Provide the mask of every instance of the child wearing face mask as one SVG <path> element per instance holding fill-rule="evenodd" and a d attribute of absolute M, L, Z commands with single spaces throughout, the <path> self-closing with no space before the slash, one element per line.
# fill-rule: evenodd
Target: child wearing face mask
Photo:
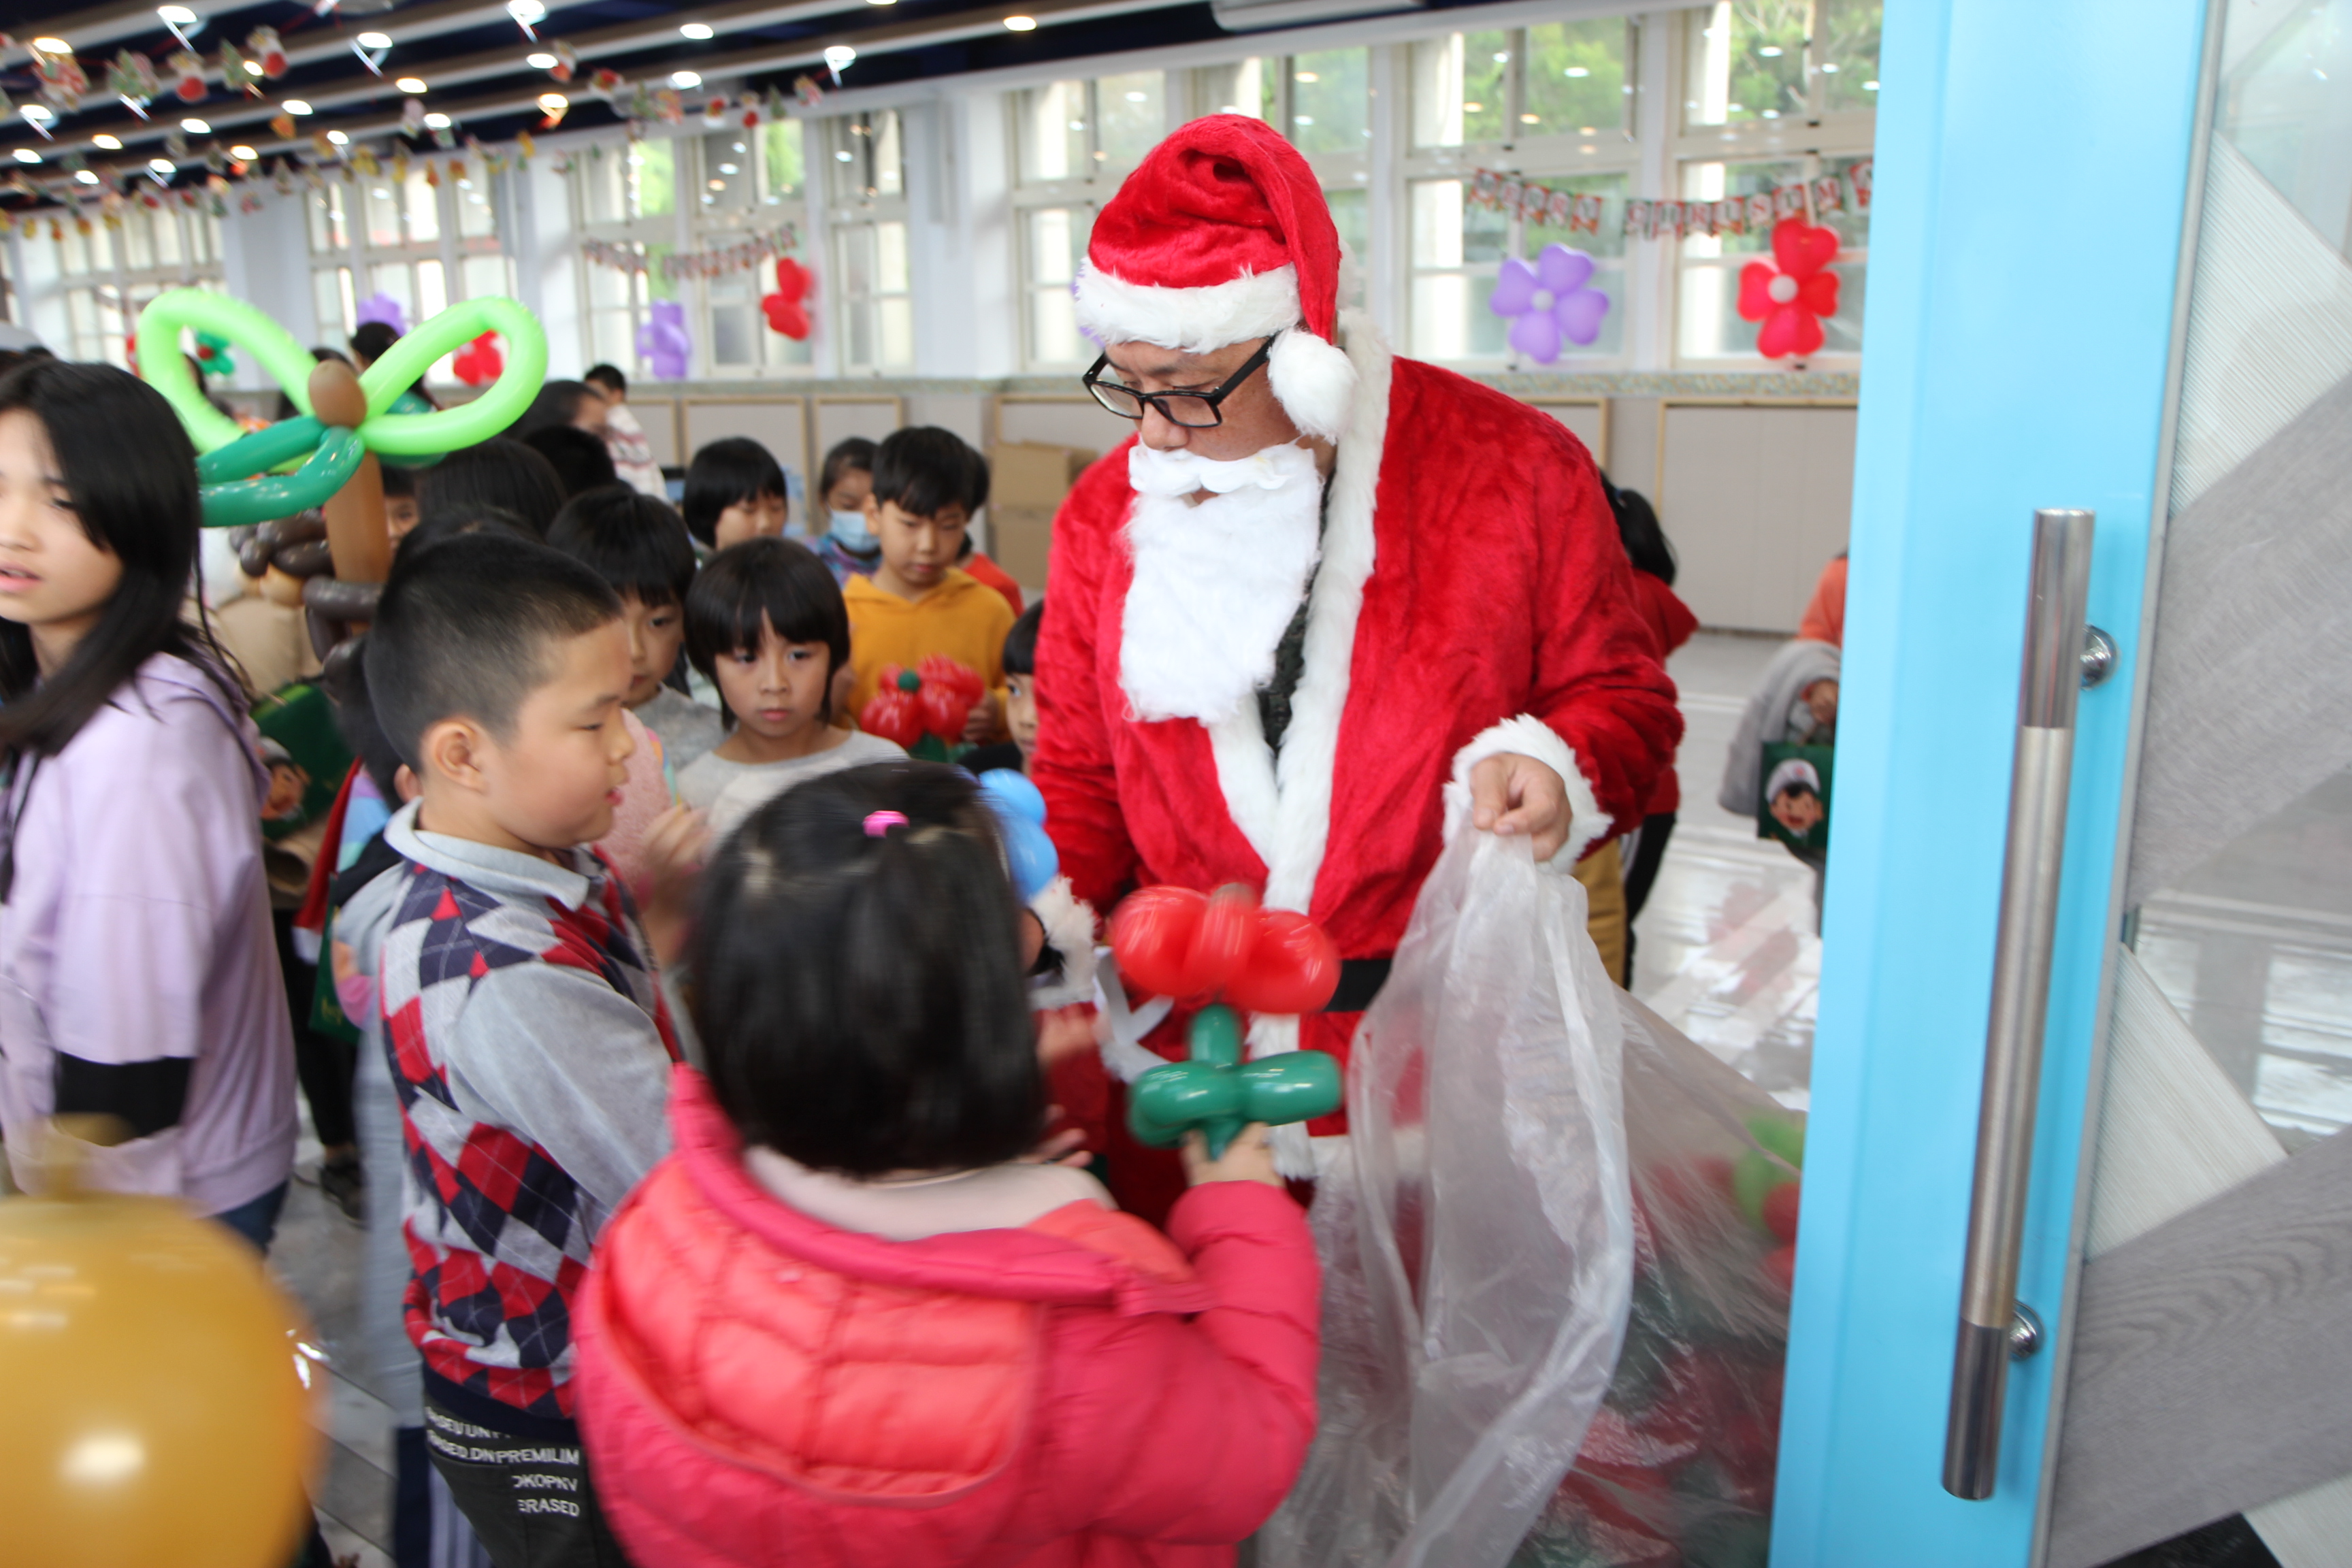
<path fill-rule="evenodd" d="M 828 450 L 821 468 L 817 497 L 829 517 L 828 528 L 815 542 L 815 552 L 839 584 L 845 584 L 851 577 L 870 575 L 880 563 L 880 544 L 867 526 L 865 503 L 871 494 L 876 443 L 864 437 L 850 437 Z"/>
<path fill-rule="evenodd" d="M 677 776 L 683 802 L 709 815 L 713 833 L 722 837 L 759 803 L 803 780 L 864 763 L 904 756 L 899 747 L 877 737 L 834 726 L 833 675 L 849 658 L 849 624 L 841 590 L 812 552 L 793 541 L 760 538 L 720 552 L 701 569 L 687 596 L 687 643 L 689 659 L 716 684 L 727 706 L 729 738 Z"/>
<path fill-rule="evenodd" d="M 751 539 L 782 535 L 787 518 L 787 486 L 781 466 L 764 446 L 746 437 L 729 437 L 706 445 L 695 454 L 687 473 L 681 508 L 686 525 L 704 556 Z"/>

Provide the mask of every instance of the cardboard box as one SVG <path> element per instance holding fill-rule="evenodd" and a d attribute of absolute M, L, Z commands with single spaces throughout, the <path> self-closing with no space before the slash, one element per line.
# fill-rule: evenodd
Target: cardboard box
<path fill-rule="evenodd" d="M 1013 508 L 1055 508 L 1067 493 L 1076 479 L 1099 454 L 1082 449 L 1043 443 L 1002 442 L 992 450 L 991 501 L 994 505 Z"/>
<path fill-rule="evenodd" d="M 1055 508 L 1050 506 L 1001 506 L 992 501 L 989 507 L 989 555 L 1028 593 L 1042 593 L 1046 584 Z"/>

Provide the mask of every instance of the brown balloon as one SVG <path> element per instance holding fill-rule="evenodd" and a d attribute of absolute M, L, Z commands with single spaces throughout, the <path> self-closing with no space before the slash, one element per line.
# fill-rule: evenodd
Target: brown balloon
<path fill-rule="evenodd" d="M 7 1392 L 0 1435 L 0 1557 L 26 1568 L 111 1568 L 169 1563 L 173 1568 L 281 1568 L 293 1558 L 307 1523 L 307 1487 L 321 1450 L 310 1393 L 296 1366 L 302 1315 L 268 1276 L 257 1253 L 225 1228 L 170 1199 L 69 1193 L 0 1199 L 0 1388 Z"/>

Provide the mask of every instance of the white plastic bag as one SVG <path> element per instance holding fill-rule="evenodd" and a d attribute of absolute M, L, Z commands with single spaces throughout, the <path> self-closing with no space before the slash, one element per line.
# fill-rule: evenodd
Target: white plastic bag
<path fill-rule="evenodd" d="M 1256 1539 L 1260 1568 L 1503 1568 L 1559 1488 L 1612 1381 L 1627 1318 L 1634 1255 L 1621 1092 L 1622 1024 L 1616 996 L 1586 931 L 1585 893 L 1572 878 L 1538 869 L 1526 837 L 1502 838 L 1457 827 L 1423 890 L 1389 978 L 1356 1037 L 1349 1081 L 1349 1155 L 1320 1183 L 1311 1218 L 1326 1275 L 1318 1440 L 1289 1500 Z"/>

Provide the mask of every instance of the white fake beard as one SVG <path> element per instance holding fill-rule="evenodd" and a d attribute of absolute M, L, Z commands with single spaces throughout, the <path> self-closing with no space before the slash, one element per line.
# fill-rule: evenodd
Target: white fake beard
<path fill-rule="evenodd" d="M 1232 716 L 1273 676 L 1276 648 L 1297 609 L 1318 556 L 1322 485 L 1312 452 L 1297 444 L 1280 445 L 1231 463 L 1202 459 L 1184 451 L 1159 452 L 1139 444 L 1130 451 L 1130 484 L 1138 494 L 1127 531 L 1134 560 L 1133 581 L 1124 605 L 1120 684 L 1139 717 L 1150 722 L 1187 717 L 1212 725 Z"/>

